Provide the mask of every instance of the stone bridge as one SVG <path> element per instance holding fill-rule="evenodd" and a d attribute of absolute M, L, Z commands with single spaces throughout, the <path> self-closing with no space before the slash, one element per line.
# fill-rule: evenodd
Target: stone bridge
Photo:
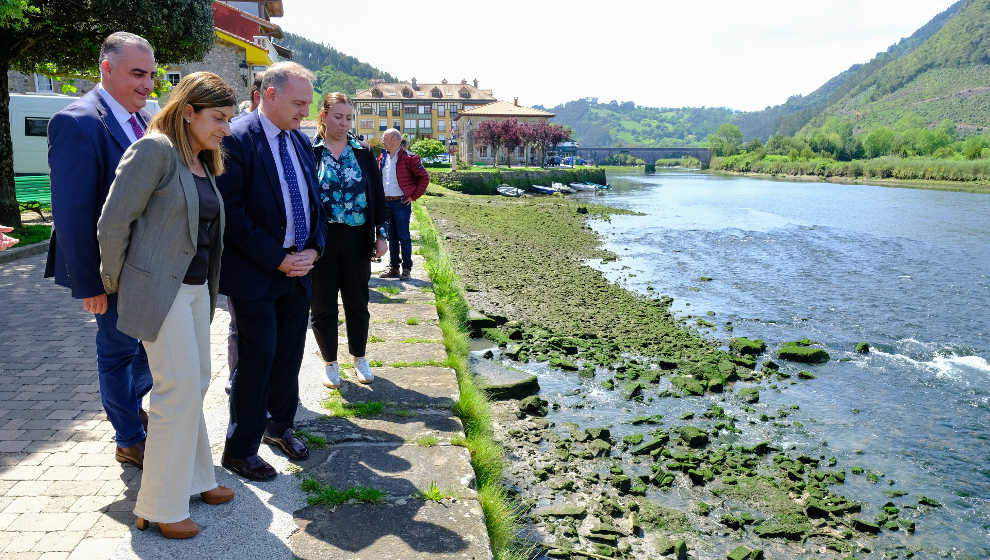
<path fill-rule="evenodd" d="M 669 159 L 690 156 L 700 160 L 703 168 L 708 168 L 713 154 L 709 148 L 691 148 L 687 147 L 675 148 L 628 148 L 606 147 L 579 147 L 576 154 L 588 161 L 598 164 L 603 162 L 611 156 L 617 154 L 627 154 L 640 159 L 647 163 L 652 163 L 659 159 Z"/>

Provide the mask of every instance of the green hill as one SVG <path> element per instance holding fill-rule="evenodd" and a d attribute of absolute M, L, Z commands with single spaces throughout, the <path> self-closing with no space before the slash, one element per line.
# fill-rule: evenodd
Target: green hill
<path fill-rule="evenodd" d="M 293 60 L 301 64 L 316 74 L 316 82 L 314 86 L 317 93 L 326 93 L 334 91 L 342 91 L 349 95 L 360 89 L 369 87 L 371 79 L 383 79 L 387 81 L 397 81 L 394 76 L 324 44 L 315 42 L 293 33 L 286 33 L 284 39 L 278 40 L 279 44 L 293 51 Z"/>
<path fill-rule="evenodd" d="M 536 107 L 555 113 L 554 123 L 562 124 L 572 128 L 576 141 L 586 146 L 659 147 L 698 146 L 723 123 L 730 119 L 736 112 L 726 108 L 654 108 L 638 106 L 631 101 L 623 102 L 599 103 L 596 98 L 586 98 L 565 103 L 552 108 Z"/>
<path fill-rule="evenodd" d="M 943 28 L 947 22 L 954 20 L 967 5 L 967 0 L 959 0 L 908 37 L 901 40 L 865 64 L 856 64 L 831 79 L 818 89 L 807 96 L 794 95 L 784 104 L 767 108 L 761 111 L 738 114 L 733 122 L 739 126 L 745 137 L 767 139 L 773 132 L 789 136 L 794 134 L 813 120 L 823 122 L 824 118 L 816 119 L 829 107 L 853 91 L 858 91 L 864 84 L 868 84 L 883 68 L 909 54 L 926 42 Z"/>
<path fill-rule="evenodd" d="M 861 131 L 895 123 L 908 112 L 916 113 L 931 125 L 945 119 L 953 121 L 961 131 L 977 131 L 990 127 L 990 0 L 965 0 L 951 7 L 960 9 L 928 38 L 901 56 L 888 60 L 867 75 L 852 81 L 830 98 L 828 106 L 804 124 L 805 128 L 820 126 L 828 117 L 835 116 L 851 120 L 857 130 Z"/>

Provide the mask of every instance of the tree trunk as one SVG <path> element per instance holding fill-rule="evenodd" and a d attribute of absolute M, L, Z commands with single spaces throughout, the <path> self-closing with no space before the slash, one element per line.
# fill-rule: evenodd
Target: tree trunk
<path fill-rule="evenodd" d="M 8 78 L 7 74 L 11 62 L 7 59 L 0 59 L 0 225 L 17 227 L 21 226 L 20 212 L 16 199 L 16 194 L 14 181 L 13 152 L 9 111 L 10 97 L 8 89 Z"/>

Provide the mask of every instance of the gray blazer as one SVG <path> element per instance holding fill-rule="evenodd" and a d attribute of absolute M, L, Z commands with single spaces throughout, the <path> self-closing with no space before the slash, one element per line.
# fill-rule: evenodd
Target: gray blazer
<path fill-rule="evenodd" d="M 118 293 L 118 330 L 138 339 L 154 341 L 174 300 L 196 251 L 199 222 L 199 196 L 191 171 L 181 160 L 180 155 L 167 136 L 150 134 L 131 145 L 122 156 L 97 225 L 101 262 L 101 277 L 107 294 Z M 219 224 L 211 241 L 208 282 L 211 299 L 211 319 L 216 306 L 224 224 L 223 202 L 212 175 L 207 174 L 220 203 Z"/>

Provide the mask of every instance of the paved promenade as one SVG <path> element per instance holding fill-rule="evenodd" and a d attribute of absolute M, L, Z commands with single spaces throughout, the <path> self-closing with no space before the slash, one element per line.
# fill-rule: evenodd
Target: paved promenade
<path fill-rule="evenodd" d="M 294 464 L 264 444 L 260 454 L 282 473 L 272 482 L 248 482 L 216 466 L 218 482 L 235 490 L 236 498 L 226 505 L 210 506 L 193 497 L 189 513 L 201 527 L 200 535 L 189 541 L 170 541 L 160 536 L 155 526 L 144 532 L 136 530 L 132 511 L 142 472 L 114 461 L 112 431 L 100 404 L 94 351 L 95 321 L 67 291 L 42 278 L 44 256 L 38 255 L 0 265 L 0 559 L 152 559 L 181 558 L 401 560 L 436 559 L 487 559 L 491 557 L 481 508 L 474 495 L 474 478 L 467 449 L 449 444 L 463 429 L 450 410 L 458 395 L 454 371 L 439 365 L 446 358 L 429 281 L 417 255 L 414 278 L 403 282 L 372 279 L 369 360 L 382 362 L 372 386 L 358 385 L 351 376 L 337 393 L 320 386 L 315 342 L 309 334 L 300 382 L 301 398 L 296 427 L 328 441 L 327 448 L 312 447 L 310 460 Z M 226 310 L 218 309 L 211 331 L 214 378 L 206 398 L 205 408 L 215 464 L 219 465 L 227 423 Z M 301 484 L 306 477 L 342 490 L 361 484 L 385 493 L 380 504 L 309 505 Z M 434 502 L 419 495 L 433 483 L 449 498 Z M 399 294 L 383 294 L 382 286 L 400 286 Z M 342 414 L 335 417 L 325 405 L 335 402 Z M 343 342 L 340 363 L 350 363 Z"/>

